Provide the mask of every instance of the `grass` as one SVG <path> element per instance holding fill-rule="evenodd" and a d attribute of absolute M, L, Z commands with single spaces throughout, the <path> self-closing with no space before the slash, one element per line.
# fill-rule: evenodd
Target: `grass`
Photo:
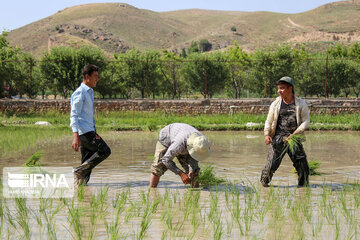
<path fill-rule="evenodd" d="M 134 124 L 132 121 L 132 112 L 128 111 L 124 112 L 99 112 L 95 115 L 97 130 L 101 132 L 111 130 L 121 131 L 132 130 L 155 131 L 170 123 L 179 122 L 187 123 L 200 130 L 224 131 L 227 130 L 255 130 L 262 131 L 267 116 L 263 114 L 234 114 L 233 116 L 216 114 L 208 115 L 203 114 L 195 116 L 186 115 L 182 116 L 168 113 L 165 117 L 162 111 L 152 112 L 134 112 Z M 0 121 L 5 123 L 0 126 L 0 135 L 5 137 L 0 139 L 0 154 L 3 156 L 15 151 L 23 151 L 32 148 L 37 148 L 52 141 L 68 136 L 72 135 L 69 125 L 69 115 L 53 111 L 38 113 L 31 112 L 26 114 L 18 114 L 6 112 L 0 114 Z M 324 114 L 322 115 L 311 115 L 311 121 L 310 130 L 360 130 L 360 114 L 346 114 L 333 116 Z M 34 125 L 35 122 L 43 120 L 50 122 L 53 126 L 47 127 Z M 249 122 L 259 123 L 260 125 L 251 127 L 245 126 Z"/>
<path fill-rule="evenodd" d="M 222 114 L 218 114 L 182 115 L 178 115 L 171 113 L 164 114 L 162 111 L 150 112 L 134 112 L 134 123 L 132 120 L 132 111 L 111 112 L 104 111 L 102 112 L 97 112 L 95 117 L 96 125 L 99 130 L 148 130 L 153 131 L 159 129 L 168 124 L 176 122 L 183 122 L 192 125 L 200 130 L 263 130 L 264 124 L 266 118 L 266 114 L 253 114 L 237 113 L 232 115 Z M 10 130 L 15 134 L 18 129 L 24 130 L 29 129 L 28 132 L 37 130 L 44 132 L 50 129 L 62 134 L 66 133 L 71 134 L 69 123 L 69 114 L 52 111 L 41 113 L 36 113 L 32 112 L 24 114 L 18 114 L 7 112 L 0 114 L 0 121 L 5 123 L 0 129 L 0 133 L 5 133 Z M 360 130 L 360 114 L 346 114 L 333 116 L 325 114 L 311 115 L 311 119 L 310 130 Z M 36 121 L 47 121 L 51 123 L 52 127 L 33 126 Z M 261 125 L 255 126 L 246 126 L 248 122 L 258 123 Z"/>
<path fill-rule="evenodd" d="M 62 137 L 71 135 L 71 129 L 69 132 L 69 128 L 61 126 L 51 127 L 41 127 L 25 125 L 26 126 L 8 126 L 0 128 L 0 135 L 5 137 L 0 138 L 0 153 L 3 157 L 13 152 L 18 152 L 25 151 L 32 148 L 38 149 Z"/>

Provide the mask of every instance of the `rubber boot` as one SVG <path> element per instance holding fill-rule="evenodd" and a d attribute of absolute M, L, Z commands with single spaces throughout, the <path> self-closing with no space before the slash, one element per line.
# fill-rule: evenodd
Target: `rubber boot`
<path fill-rule="evenodd" d="M 98 153 L 94 153 L 92 156 L 78 167 L 74 169 L 75 180 L 75 184 L 78 186 L 79 186 L 83 184 L 87 184 L 90 178 L 90 174 L 93 168 L 101 162 L 103 160 L 99 157 Z"/>

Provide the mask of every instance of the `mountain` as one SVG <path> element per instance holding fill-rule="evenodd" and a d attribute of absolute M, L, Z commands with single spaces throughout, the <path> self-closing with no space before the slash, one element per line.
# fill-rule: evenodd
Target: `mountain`
<path fill-rule="evenodd" d="M 165 12 L 157 12 L 136 8 L 130 5 L 122 3 L 104 3 L 80 5 L 64 9 L 48 17 L 14 30 L 9 33 L 8 39 L 12 45 L 16 45 L 27 51 L 39 56 L 51 46 L 62 45 L 77 47 L 84 45 L 96 45 L 109 53 L 124 52 L 130 48 L 145 49 L 151 48 L 160 49 L 180 50 L 189 46 L 191 42 L 205 39 L 211 42 L 214 50 L 219 49 L 225 49 L 236 41 L 245 49 L 250 51 L 260 47 L 274 46 L 281 43 L 298 44 L 304 44 L 311 49 L 321 50 L 336 42 L 349 43 L 349 44 L 360 41 L 360 0 L 334 2 L 306 12 L 295 14 L 286 14 L 270 12 L 215 11 L 211 10 L 193 9 Z"/>

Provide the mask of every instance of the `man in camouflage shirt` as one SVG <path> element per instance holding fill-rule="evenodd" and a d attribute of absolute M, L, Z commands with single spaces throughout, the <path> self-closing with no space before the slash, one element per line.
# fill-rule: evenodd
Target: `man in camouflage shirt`
<path fill-rule="evenodd" d="M 294 85 L 293 80 L 289 77 L 284 77 L 277 81 L 278 92 L 280 96 L 271 104 L 264 129 L 265 142 L 269 147 L 268 155 L 266 165 L 262 171 L 260 181 L 264 187 L 268 187 L 274 173 L 279 167 L 284 156 L 283 152 L 287 143 L 288 138 L 295 134 L 301 134 L 308 128 L 310 121 L 308 108 L 306 103 L 303 99 L 299 98 L 294 95 Z M 304 148 L 300 142 L 298 146 L 293 153 L 288 147 L 286 152 L 289 156 L 298 174 L 298 186 L 304 186 L 308 185 L 309 168 Z"/>

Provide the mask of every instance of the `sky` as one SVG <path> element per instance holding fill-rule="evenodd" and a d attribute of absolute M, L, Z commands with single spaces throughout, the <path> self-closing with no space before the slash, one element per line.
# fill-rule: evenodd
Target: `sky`
<path fill-rule="evenodd" d="M 335 2 L 336 0 L 255 0 L 116 0 L 118 1 L 106 0 L 103 1 L 99 0 L 0 0 L 0 31 L 9 31 L 26 25 L 56 13 L 56 12 L 65 8 L 77 5 L 89 3 L 110 2 L 119 2 L 126 3 L 138 8 L 151 10 L 158 12 L 195 8 L 213 10 L 238 11 L 267 11 L 283 13 L 298 13 L 310 10 L 330 2 Z"/>

